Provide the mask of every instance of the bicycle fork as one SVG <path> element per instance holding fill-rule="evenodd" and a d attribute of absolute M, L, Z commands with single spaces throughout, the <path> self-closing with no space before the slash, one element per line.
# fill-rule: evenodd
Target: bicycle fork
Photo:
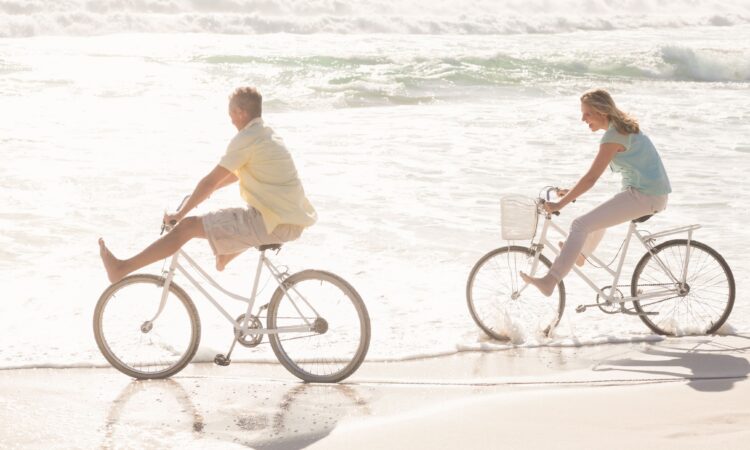
<path fill-rule="evenodd" d="M 163 311 L 169 294 L 169 290 L 177 265 L 177 254 L 175 254 L 172 259 L 169 268 L 165 275 L 163 284 L 161 297 L 158 309 L 154 316 L 149 320 L 145 321 L 141 326 L 141 330 L 144 334 L 150 332 L 153 328 L 153 323 Z"/>

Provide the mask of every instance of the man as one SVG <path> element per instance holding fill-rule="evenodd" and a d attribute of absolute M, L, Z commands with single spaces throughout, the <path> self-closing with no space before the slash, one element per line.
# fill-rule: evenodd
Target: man
<path fill-rule="evenodd" d="M 229 144 L 218 165 L 199 181 L 191 195 L 175 213 L 163 215 L 165 224 L 177 223 L 172 230 L 132 258 L 119 260 L 107 248 L 103 239 L 99 239 L 100 254 L 110 282 L 115 283 L 133 271 L 172 255 L 192 238 L 207 238 L 216 259 L 216 268 L 220 271 L 234 258 L 248 248 L 268 244 L 277 244 L 297 239 L 305 228 L 316 222 L 317 214 L 306 197 L 294 164 L 282 140 L 262 120 L 262 95 L 253 87 L 243 87 L 235 90 L 229 98 L 229 115 L 238 132 Z M 218 189 L 238 181 L 241 195 L 248 207 L 223 209 L 200 216 L 186 217 L 188 213 Z"/>

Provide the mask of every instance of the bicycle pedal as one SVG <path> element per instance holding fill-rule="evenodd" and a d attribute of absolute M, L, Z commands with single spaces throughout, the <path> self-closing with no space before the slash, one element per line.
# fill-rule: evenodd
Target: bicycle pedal
<path fill-rule="evenodd" d="M 576 307 L 575 311 L 578 313 L 582 313 L 586 311 L 587 307 L 586 305 L 580 305 Z"/>
<path fill-rule="evenodd" d="M 217 354 L 214 359 L 214 363 L 217 365 L 222 366 L 226 366 L 230 365 L 231 361 L 231 360 L 226 357 L 222 354 Z"/>

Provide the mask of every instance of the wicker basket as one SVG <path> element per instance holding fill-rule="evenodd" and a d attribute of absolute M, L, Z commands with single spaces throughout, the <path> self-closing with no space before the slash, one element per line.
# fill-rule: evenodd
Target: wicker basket
<path fill-rule="evenodd" d="M 532 198 L 520 195 L 507 195 L 501 198 L 501 232 L 503 240 L 528 240 L 533 238 L 536 233 L 538 217 L 538 212 L 535 200 Z"/>

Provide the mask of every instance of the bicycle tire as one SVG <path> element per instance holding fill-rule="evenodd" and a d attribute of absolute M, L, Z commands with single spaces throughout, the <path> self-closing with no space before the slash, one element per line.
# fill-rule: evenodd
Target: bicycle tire
<path fill-rule="evenodd" d="M 527 287 L 520 297 L 513 300 L 512 296 L 524 283 L 520 278 L 519 272 L 523 271 L 529 274 L 534 257 L 534 251 L 528 247 L 516 246 L 507 246 L 495 249 L 482 256 L 473 267 L 467 280 L 466 295 L 468 308 L 474 322 L 489 336 L 498 340 L 513 340 L 511 335 L 519 331 L 523 332 L 537 328 L 546 336 L 556 327 L 562 316 L 565 306 L 565 287 L 562 279 L 557 286 L 557 302 L 544 296 L 532 286 Z M 539 262 L 549 270 L 551 263 L 544 255 L 539 255 Z M 504 282 L 497 283 L 501 278 L 509 280 L 510 286 L 504 286 Z M 526 307 L 520 308 L 522 302 Z M 480 286 L 483 282 L 486 286 Z"/>
<path fill-rule="evenodd" d="M 285 326 L 297 326 L 306 324 L 300 314 L 310 314 L 306 319 L 325 326 L 324 332 L 307 331 L 295 333 L 269 334 L 270 344 L 279 362 L 292 374 L 307 382 L 335 383 L 349 377 L 362 364 L 368 351 L 370 339 L 370 319 L 365 305 L 358 293 L 348 282 L 332 273 L 318 270 L 306 270 L 290 276 L 275 291 L 269 304 L 267 319 L 267 326 L 270 331 Z M 318 357 L 317 352 L 325 355 L 337 350 L 338 355 L 333 357 Z M 299 300 L 301 294 L 308 302 Z M 296 313 L 297 308 L 304 311 Z"/>
<path fill-rule="evenodd" d="M 179 372 L 191 361 L 197 350 L 200 340 L 201 325 L 197 310 L 185 291 L 172 281 L 169 287 L 169 294 L 164 309 L 147 330 L 144 326 L 157 312 L 161 299 L 165 278 L 147 274 L 136 274 L 124 278 L 108 287 L 99 298 L 94 312 L 93 325 L 96 342 L 103 355 L 112 366 L 123 373 L 138 379 L 160 379 L 169 377 Z M 189 321 L 189 333 L 184 330 L 176 331 L 186 315 Z"/>
<path fill-rule="evenodd" d="M 712 248 L 701 242 L 690 240 L 691 256 L 688 269 L 687 286 L 683 294 L 664 299 L 633 301 L 634 308 L 643 322 L 655 333 L 662 335 L 713 334 L 725 323 L 732 310 L 735 297 L 735 282 L 730 268 L 722 256 Z M 685 252 L 688 244 L 686 239 L 675 239 L 657 245 L 651 252 L 647 252 L 636 265 L 631 282 L 631 295 L 635 297 L 647 292 L 647 286 L 658 286 L 663 289 L 665 285 L 675 285 L 659 266 L 649 264 L 656 255 L 672 271 L 666 258 L 673 258 L 678 265 L 673 273 L 682 276 Z M 650 318 L 659 316 L 646 315 L 646 313 L 659 312 L 660 319 L 655 321 Z M 701 301 L 701 296 L 714 296 L 711 302 Z M 699 323 L 693 325 L 684 323 L 691 318 L 696 319 Z M 662 312 L 670 313 L 668 317 L 662 316 Z"/>

